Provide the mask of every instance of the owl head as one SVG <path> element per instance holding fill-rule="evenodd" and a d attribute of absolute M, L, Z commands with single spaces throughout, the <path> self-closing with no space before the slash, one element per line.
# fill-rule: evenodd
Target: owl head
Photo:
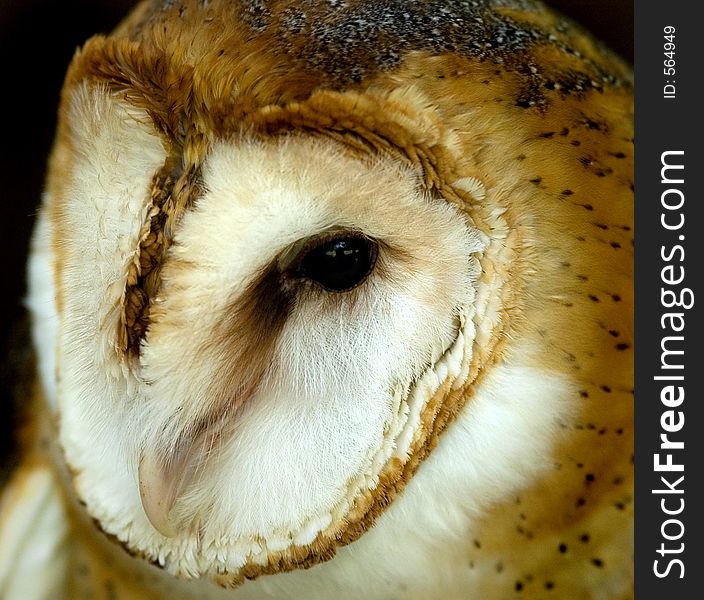
<path fill-rule="evenodd" d="M 225 2 L 146 2 L 110 37 L 94 37 L 74 56 L 62 95 L 59 127 L 31 263 L 35 331 L 46 395 L 58 418 L 59 437 L 74 490 L 98 525 L 132 551 L 186 578 L 209 574 L 228 584 L 262 573 L 308 566 L 331 557 L 337 547 L 361 536 L 408 482 L 499 355 L 509 320 L 506 309 L 520 291 L 521 265 L 510 283 L 507 275 L 520 257 L 499 205 L 485 202 L 484 173 L 469 152 L 461 114 L 474 114 L 476 107 L 457 108 L 468 64 L 493 72 L 502 55 L 451 55 L 454 31 L 443 32 L 447 49 L 431 36 L 417 36 L 413 23 L 390 25 L 379 15 L 346 47 L 342 42 L 362 10 L 374 12 L 372 3 L 361 3 L 349 14 L 330 3 L 320 21 L 285 2 L 267 4 Z M 456 86 L 439 89 L 417 81 L 429 68 L 454 74 Z M 432 3 L 403 8 L 415 20 L 427 19 Z M 517 86 L 516 109 L 530 89 Z M 496 19 L 498 31 L 513 21 Z M 523 73 L 520 60 L 508 73 Z M 471 30 L 466 14 L 457 22 Z"/>

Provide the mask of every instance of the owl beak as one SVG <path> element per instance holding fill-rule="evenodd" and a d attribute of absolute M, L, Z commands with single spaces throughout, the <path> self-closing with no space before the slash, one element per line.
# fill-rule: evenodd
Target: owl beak
<path fill-rule="evenodd" d="M 178 498 L 195 480 L 199 469 L 212 446 L 216 433 L 206 430 L 196 434 L 195 438 L 185 437 L 178 441 L 175 448 L 165 459 L 154 452 L 143 452 L 139 464 L 139 488 L 142 505 L 146 516 L 157 531 L 166 537 L 176 537 L 178 531 L 171 516 L 171 512 Z"/>
<path fill-rule="evenodd" d="M 196 482 L 219 439 L 227 435 L 231 421 L 238 408 L 253 396 L 262 378 L 261 373 L 255 371 L 257 377 L 240 388 L 237 394 L 229 397 L 227 402 L 222 402 L 213 410 L 210 418 L 204 419 L 188 433 L 183 433 L 171 450 L 165 454 L 152 449 L 142 451 L 138 471 L 140 496 L 144 512 L 155 529 L 166 537 L 174 537 L 179 533 L 171 513 L 178 499 L 186 489 Z"/>
<path fill-rule="evenodd" d="M 180 492 L 183 487 L 182 478 L 173 468 L 165 470 L 163 464 L 144 454 L 139 462 L 139 488 L 142 505 L 146 516 L 157 531 L 166 537 L 175 537 L 177 532 L 169 518 L 170 513 Z"/>

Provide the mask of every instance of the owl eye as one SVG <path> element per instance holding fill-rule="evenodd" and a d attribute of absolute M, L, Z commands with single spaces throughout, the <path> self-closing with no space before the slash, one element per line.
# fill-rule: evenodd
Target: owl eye
<path fill-rule="evenodd" d="M 330 238 L 309 247 L 304 251 L 295 275 L 312 280 L 326 290 L 337 292 L 347 291 L 361 284 L 368 276 L 374 268 L 378 252 L 378 248 L 376 242 L 360 235 L 345 234 Z"/>

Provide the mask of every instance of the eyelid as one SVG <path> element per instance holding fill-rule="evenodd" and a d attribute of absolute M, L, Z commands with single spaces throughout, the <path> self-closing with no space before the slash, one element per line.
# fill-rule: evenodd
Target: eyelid
<path fill-rule="evenodd" d="M 295 242 L 280 255 L 277 262 L 277 266 L 281 272 L 296 271 L 308 252 L 317 247 L 337 238 L 361 238 L 368 239 L 373 242 L 377 242 L 357 229 L 338 228 L 331 228 L 313 236 L 307 238 L 303 238 Z"/>

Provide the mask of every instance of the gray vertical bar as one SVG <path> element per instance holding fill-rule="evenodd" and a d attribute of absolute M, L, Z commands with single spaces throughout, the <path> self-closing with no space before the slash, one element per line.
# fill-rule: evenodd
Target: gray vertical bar
<path fill-rule="evenodd" d="M 704 597 L 701 575 L 704 498 L 701 485 L 704 438 L 702 383 L 703 362 L 701 310 L 702 268 L 695 253 L 700 253 L 697 213 L 702 200 L 704 161 L 701 138 L 704 133 L 701 115 L 703 100 L 698 83 L 702 75 L 702 31 L 695 1 L 646 2 L 638 2 L 635 12 L 636 152 L 635 181 L 636 231 L 635 257 L 636 397 L 636 531 L 635 535 L 636 599 L 661 598 L 693 599 Z M 657 471 L 656 461 L 668 469 L 683 469 Z M 668 30 L 675 37 L 667 40 Z"/>

